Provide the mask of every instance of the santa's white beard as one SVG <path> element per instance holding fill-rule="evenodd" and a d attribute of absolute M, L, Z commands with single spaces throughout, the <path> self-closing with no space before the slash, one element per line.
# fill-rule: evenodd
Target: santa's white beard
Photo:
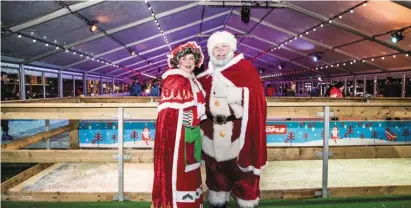
<path fill-rule="evenodd" d="M 227 55 L 225 59 L 221 60 L 217 60 L 212 54 L 210 57 L 211 62 L 214 67 L 222 67 L 229 63 L 232 59 L 234 56 L 234 52 L 232 51 L 230 51 Z"/>

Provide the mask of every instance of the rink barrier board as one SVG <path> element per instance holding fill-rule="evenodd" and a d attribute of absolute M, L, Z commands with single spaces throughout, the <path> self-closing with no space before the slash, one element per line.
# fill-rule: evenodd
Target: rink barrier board
<path fill-rule="evenodd" d="M 135 118 L 140 119 L 145 116 L 149 119 L 155 118 L 156 114 L 156 103 L 140 103 L 130 104 L 112 103 L 108 104 L 100 103 L 72 103 L 77 101 L 73 99 L 68 101 L 58 101 L 54 100 L 49 103 L 34 103 L 27 102 L 30 106 L 23 102 L 16 104 L 2 104 L 2 117 L 12 119 L 12 118 L 25 119 L 52 119 L 53 114 L 58 114 L 57 119 L 90 119 L 88 116 L 93 115 L 92 119 L 107 120 L 117 119 L 116 108 L 120 107 L 129 108 L 135 112 L 137 108 L 146 108 L 141 111 L 152 110 L 145 115 L 129 113 L 125 113 L 125 119 L 130 118 Z M 52 193 L 26 192 L 7 192 L 2 195 L 2 200 L 25 201 L 77 201 L 81 200 L 90 201 L 111 201 L 119 193 L 64 193 L 60 192 Z M 268 108 L 269 116 L 280 117 L 279 114 L 273 115 L 276 111 L 282 111 L 291 107 L 300 108 L 304 106 L 318 109 L 311 110 L 308 114 L 321 118 L 322 107 L 327 105 L 331 106 L 332 112 L 334 107 L 335 113 L 331 116 L 344 116 L 348 117 L 353 116 L 353 112 L 349 113 L 339 114 L 339 111 L 347 108 L 359 106 L 363 107 L 362 114 L 367 110 L 362 101 L 353 101 L 359 103 L 335 103 L 329 102 L 325 104 L 323 99 L 322 101 L 307 103 L 269 103 Z M 341 192 L 344 197 L 349 193 L 357 192 L 357 196 L 364 194 L 368 195 L 395 194 L 410 194 L 411 186 L 383 186 L 379 187 L 357 187 L 337 188 L 333 194 L 333 188 L 330 188 L 333 197 L 338 197 Z M 367 107 L 374 106 L 376 114 L 381 117 L 390 117 L 409 118 L 409 103 L 382 103 L 367 103 Z M 308 190 L 271 190 L 263 191 L 262 195 L 263 199 L 270 196 L 263 194 L 269 194 L 273 197 L 283 198 L 288 197 L 294 198 L 315 197 L 315 192 L 321 191 L 321 188 Z M 291 160 L 297 160 L 300 158 L 307 158 L 318 159 L 318 153 L 323 149 L 320 147 L 316 148 L 310 147 L 297 147 L 298 151 L 289 147 L 274 148 L 276 149 L 291 149 L 291 153 L 276 153 L 284 155 Z M 374 152 L 382 157 L 402 157 L 410 152 L 408 149 L 404 150 L 392 149 L 396 146 L 378 146 L 375 151 L 365 150 L 357 150 L 357 152 Z M 2 152 L 2 160 L 7 157 L 13 158 L 21 153 L 25 154 L 24 157 L 31 158 L 38 152 L 23 152 L 26 150 L 11 150 Z M 131 196 L 131 200 L 151 200 L 150 193 L 126 193 L 124 194 Z M 330 151 L 335 152 L 334 155 L 338 156 L 337 149 L 342 148 L 348 156 L 353 155 L 343 149 L 364 148 L 366 147 L 330 147 Z M 84 114 L 78 115 L 79 109 L 85 109 Z M 100 110 L 104 108 L 113 109 L 107 112 Z M 35 156 L 42 159 L 51 157 L 49 156 Z M 30 108 L 30 111 L 21 111 L 21 108 Z M 114 154 L 110 154 L 112 159 L 118 152 L 115 150 Z M 283 118 L 294 118 L 287 114 Z M 269 110 L 273 107 L 277 108 L 274 112 Z M 306 117 L 297 114 L 295 118 Z M 369 153 L 370 157 L 375 158 L 375 155 Z M 408 148 L 408 146 L 399 146 L 399 149 L 403 147 Z M 41 112 L 33 115 L 33 112 Z M 45 150 L 49 152 L 55 150 Z M 79 158 L 81 163 L 83 158 Z M 267 151 L 272 152 L 271 148 Z M 109 150 L 100 150 L 106 152 Z M 65 157 L 71 157 L 73 154 Z M 98 109 L 90 110 L 97 107 Z"/>
<path fill-rule="evenodd" d="M 8 191 L 2 194 L 1 199 L 3 201 L 18 201 L 41 202 L 91 202 L 112 201 L 118 193 L 116 192 L 36 192 L 14 191 L 12 192 Z M 411 195 L 411 186 L 403 185 L 401 186 L 384 186 L 362 187 L 339 187 L 329 188 L 331 198 L 370 196 L 395 195 Z M 301 189 L 279 190 L 261 190 L 260 197 L 262 200 L 275 199 L 291 199 L 314 198 L 318 197 L 317 193 L 321 191 L 321 188 L 314 188 L 312 189 Z M 141 201 L 152 202 L 152 194 L 149 192 L 124 192 L 124 197 L 132 201 Z M 207 200 L 208 190 L 203 191 L 204 200 Z"/>
<path fill-rule="evenodd" d="M 35 175 L 47 168 L 51 166 L 53 164 L 45 163 L 41 163 L 34 165 L 35 166 L 29 168 L 7 180 L 2 183 L 1 184 L 1 191 L 2 193 L 25 181 Z"/>
<path fill-rule="evenodd" d="M 115 163 L 119 162 L 114 158 L 118 154 L 118 150 L 114 149 L 97 150 L 93 149 L 83 149 L 81 150 L 5 150 L 1 152 L 2 162 L 5 163 Z M 411 158 L 411 145 L 404 145 L 400 146 L 356 146 L 334 147 L 329 147 L 330 151 L 333 155 L 328 158 L 333 159 L 361 159 L 384 158 Z M 321 160 L 322 147 L 270 147 L 267 149 L 268 161 L 312 160 Z M 153 163 L 153 149 L 132 149 L 134 150 L 124 149 L 124 155 L 126 156 L 125 163 Z"/>
<path fill-rule="evenodd" d="M 85 97 L 75 97 L 55 98 L 35 99 L 6 101 L 1 103 L 129 103 L 141 103 L 158 102 L 160 98 L 158 97 L 153 97 L 143 96 L 139 97 L 133 96 L 87 96 Z M 266 97 L 267 102 L 367 102 L 374 103 L 372 102 L 385 103 L 395 102 L 397 103 L 402 102 L 406 103 L 411 102 L 411 98 L 380 97 L 368 99 L 361 97 L 348 97 L 342 98 L 316 97 Z"/>
<path fill-rule="evenodd" d="M 157 115 L 157 103 L 15 103 L 13 104 L 2 104 L 2 119 L 60 119 L 79 120 L 83 119 L 94 120 L 110 120 L 117 119 L 118 115 L 118 107 L 124 108 L 124 120 L 139 119 L 139 120 L 152 119 L 156 119 Z M 292 102 L 288 103 L 267 103 L 267 118 L 322 118 L 324 106 L 330 106 L 331 117 L 360 118 L 368 119 L 377 118 L 382 119 L 388 117 L 407 118 L 411 118 L 411 103 L 331 103 L 317 103 L 313 102 L 307 103 L 300 103 Z"/>
<path fill-rule="evenodd" d="M 41 141 L 45 141 L 61 134 L 66 132 L 70 132 L 74 131 L 78 128 L 77 127 L 72 125 L 68 125 L 61 127 L 48 131 L 42 132 L 32 136 L 24 137 L 26 138 L 21 138 L 15 141 L 1 145 L 1 150 L 14 150 L 21 149 L 30 145 Z"/>
<path fill-rule="evenodd" d="M 330 122 L 329 129 L 330 146 L 355 146 L 388 145 L 411 145 L 411 120 L 394 120 L 390 121 L 378 120 L 373 121 L 367 120 L 359 120 L 349 121 L 346 120 L 342 121 L 334 121 Z M 308 146 L 317 147 L 323 145 L 324 133 L 324 122 L 320 120 L 286 121 L 276 121 L 268 120 L 265 127 L 267 144 L 268 147 L 289 147 Z M 101 149 L 118 147 L 118 122 L 114 121 L 96 121 L 82 120 L 79 124 L 79 146 L 82 148 L 94 148 Z M 156 121 L 127 121 L 123 123 L 123 139 L 125 148 L 153 148 L 156 140 Z"/>

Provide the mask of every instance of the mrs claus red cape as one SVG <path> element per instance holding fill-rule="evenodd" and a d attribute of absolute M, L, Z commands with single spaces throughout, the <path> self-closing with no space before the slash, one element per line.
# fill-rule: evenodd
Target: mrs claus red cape
<path fill-rule="evenodd" d="M 245 60 L 243 54 L 238 54 L 224 67 L 213 70 L 213 66 L 209 63 L 209 69 L 197 76 L 203 87 L 206 92 L 206 101 L 211 100 L 209 96 L 213 83 L 213 76 L 220 80 L 224 84 L 234 91 L 228 93 L 227 101 L 231 99 L 240 101 L 238 104 L 244 108 L 237 111 L 242 112 L 242 118 L 234 121 L 234 127 L 233 131 L 232 144 L 239 140 L 237 163 L 240 169 L 244 172 L 252 172 L 256 175 L 260 175 L 262 170 L 266 166 L 267 160 L 266 134 L 265 130 L 267 109 L 263 86 L 256 69 L 248 60 Z M 207 137 L 203 137 L 203 152 L 207 155 L 207 148 L 217 154 L 216 141 L 208 141 L 210 147 L 207 147 L 205 139 L 213 140 L 213 123 L 208 120 L 200 126 Z M 230 110 L 238 117 L 236 109 L 232 108 Z M 206 102 L 206 109 L 210 110 L 210 103 Z M 243 91 L 238 91 L 240 87 Z"/>

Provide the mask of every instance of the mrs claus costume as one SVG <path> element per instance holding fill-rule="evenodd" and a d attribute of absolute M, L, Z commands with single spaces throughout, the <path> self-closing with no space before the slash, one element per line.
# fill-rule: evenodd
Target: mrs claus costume
<path fill-rule="evenodd" d="M 169 57 L 168 62 L 171 69 L 166 72 L 162 75 L 163 81 L 163 89 L 158 108 L 158 114 L 156 126 L 156 130 L 154 150 L 154 180 L 152 196 L 152 208 L 200 208 L 203 204 L 200 167 L 201 161 L 201 138 L 199 125 L 201 120 L 206 119 L 205 110 L 205 93 L 193 73 L 190 74 L 178 68 L 177 67 L 179 59 L 188 54 L 193 54 L 196 67 L 200 67 L 204 59 L 201 49 L 195 42 L 189 42 L 174 49 Z"/>

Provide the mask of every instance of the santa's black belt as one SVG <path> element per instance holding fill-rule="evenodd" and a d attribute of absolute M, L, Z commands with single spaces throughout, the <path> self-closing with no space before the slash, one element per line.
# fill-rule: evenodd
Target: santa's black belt
<path fill-rule="evenodd" d="M 235 116 L 235 115 L 226 116 L 222 115 L 218 115 L 214 116 L 210 114 L 207 114 L 207 118 L 212 120 L 214 122 L 212 123 L 218 124 L 220 125 L 225 124 L 230 121 L 233 121 L 237 119 Z"/>

